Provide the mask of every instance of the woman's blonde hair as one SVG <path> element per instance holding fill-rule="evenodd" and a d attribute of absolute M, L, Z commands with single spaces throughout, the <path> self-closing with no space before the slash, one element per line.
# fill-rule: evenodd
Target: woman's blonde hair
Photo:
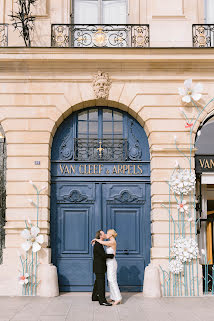
<path fill-rule="evenodd" d="M 117 233 L 114 229 L 110 229 L 106 232 L 110 232 L 113 237 L 116 238 L 117 237 Z"/>

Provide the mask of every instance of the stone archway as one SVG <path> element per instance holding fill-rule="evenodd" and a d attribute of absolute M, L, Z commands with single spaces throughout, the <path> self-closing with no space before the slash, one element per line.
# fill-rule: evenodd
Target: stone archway
<path fill-rule="evenodd" d="M 53 140 L 51 161 L 52 165 L 51 172 L 52 177 L 51 188 L 51 235 L 52 261 L 58 268 L 60 291 L 90 291 L 93 284 L 92 261 L 92 251 L 89 243 L 96 230 L 101 229 L 116 228 L 119 232 L 118 246 L 119 282 L 122 290 L 142 291 L 144 268 L 150 261 L 151 234 L 150 227 L 150 156 L 147 136 L 142 126 L 126 112 L 114 108 L 104 107 L 95 107 L 74 113 L 63 121 L 56 132 Z M 90 110 L 97 115 L 95 119 L 90 120 Z M 104 137 L 104 129 L 108 123 L 107 133 L 108 139 Z M 87 131 L 87 144 L 83 144 L 83 137 Z M 118 128 L 121 128 L 120 144 L 118 142 L 119 132 Z M 88 134 L 92 122 L 92 137 Z M 112 133 L 109 138 L 109 127 L 117 129 L 111 129 Z M 101 155 L 99 159 L 100 154 L 99 143 L 101 150 Z M 84 235 L 83 239 L 78 236 Z"/>

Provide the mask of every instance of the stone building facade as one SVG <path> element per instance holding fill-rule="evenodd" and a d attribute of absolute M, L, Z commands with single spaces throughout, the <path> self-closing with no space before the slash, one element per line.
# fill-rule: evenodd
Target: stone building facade
<path fill-rule="evenodd" d="M 9 15 L 16 5 L 14 0 L 0 0 L 0 23 L 8 24 L 8 46 L 0 47 L 0 120 L 6 142 L 6 198 L 5 247 L 3 251 L 3 261 L 0 267 L 0 295 L 22 295 L 17 279 L 20 263 L 17 251 L 23 241 L 20 233 L 25 227 L 25 220 L 29 218 L 34 223 L 36 222 L 35 209 L 27 199 L 36 199 L 35 191 L 29 181 L 31 180 L 40 188 L 45 185 L 48 189 L 41 193 L 39 213 L 39 227 L 44 240 L 39 256 L 39 264 L 52 264 L 51 233 L 51 203 L 52 177 L 51 156 L 53 152 L 52 145 L 55 135 L 62 124 L 72 115 L 88 108 L 122 111 L 140 124 L 148 139 L 150 159 L 150 203 L 149 215 L 151 222 L 149 233 L 151 237 L 150 256 L 146 265 L 150 262 L 157 266 L 167 266 L 169 253 L 168 242 L 168 214 L 160 204 L 168 202 L 168 186 L 165 181 L 169 179 L 177 159 L 181 167 L 187 168 L 186 161 L 178 152 L 174 144 L 175 135 L 180 148 L 184 152 L 189 149 L 189 130 L 185 126 L 185 120 L 178 107 L 184 106 L 177 91 L 188 77 L 203 84 L 203 98 L 205 102 L 213 97 L 214 79 L 213 74 L 214 48 L 192 48 L 192 25 L 204 23 L 205 13 L 204 0 L 128 0 L 126 6 L 127 24 L 149 25 L 150 46 L 137 48 L 128 46 L 124 48 L 119 46 L 109 48 L 96 46 L 92 48 L 68 46 L 56 47 L 51 46 L 51 24 L 70 24 L 71 14 L 75 24 L 75 8 L 70 0 L 39 0 L 35 8 L 35 25 L 32 46 L 26 49 L 18 32 L 13 30 Z M 93 86 L 93 77 L 99 71 L 108 74 L 110 80 L 109 91 L 104 97 L 97 96 Z M 200 124 L 214 109 L 212 102 L 206 111 L 202 112 L 196 124 L 195 134 Z M 189 117 L 195 117 L 193 108 L 184 107 Z M 69 183 L 72 187 L 76 181 L 71 178 Z M 137 181 L 133 179 L 132 185 L 139 181 L 139 176 Z M 200 283 L 200 292 L 202 295 L 202 283 Z M 176 209 L 176 202 L 171 205 Z M 200 265 L 199 277 L 202 272 Z M 70 208 L 75 205 L 71 203 Z M 86 285 L 85 289 L 90 290 Z"/>

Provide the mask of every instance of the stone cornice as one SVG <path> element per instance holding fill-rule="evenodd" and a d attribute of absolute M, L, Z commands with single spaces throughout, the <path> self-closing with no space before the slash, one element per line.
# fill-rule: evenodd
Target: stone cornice
<path fill-rule="evenodd" d="M 214 61 L 214 48 L 44 48 L 36 47 L 32 48 L 18 47 L 9 47 L 5 48 L 0 48 L 0 72 L 6 71 L 11 72 L 15 70 L 19 72 L 26 71 L 55 71 L 59 72 L 63 71 L 67 72 L 73 70 L 81 69 L 85 71 L 86 65 L 89 72 L 95 68 L 101 68 L 124 71 L 130 70 L 137 71 L 162 70 L 167 71 L 172 73 L 176 70 L 182 70 L 181 74 L 176 73 L 175 77 L 179 79 L 183 77 L 183 69 L 190 70 L 196 75 L 202 71 L 206 72 L 206 79 L 213 79 Z M 201 74 L 200 80 L 204 76 Z"/>
<path fill-rule="evenodd" d="M 96 60 L 101 61 L 105 60 L 118 61 L 130 61 L 134 60 L 150 62 L 173 61 L 186 61 L 199 62 L 205 61 L 214 62 L 214 48 L 174 48 L 101 48 L 58 48 L 36 47 L 29 48 L 23 47 L 0 47 L 0 60 L 6 61 L 35 60 L 46 60 L 50 61 L 61 60 L 63 55 L 63 60 L 76 61 Z"/>

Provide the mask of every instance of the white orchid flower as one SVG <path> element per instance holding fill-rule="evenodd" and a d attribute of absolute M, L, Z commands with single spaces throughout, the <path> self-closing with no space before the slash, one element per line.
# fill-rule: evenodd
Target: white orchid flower
<path fill-rule="evenodd" d="M 183 213 L 188 211 L 188 206 L 186 205 L 186 201 L 184 200 L 182 201 L 178 201 L 177 205 L 177 209 L 181 211 L 179 212 L 182 212 Z"/>
<path fill-rule="evenodd" d="M 24 285 L 24 284 L 28 284 L 29 282 L 29 274 L 27 273 L 23 274 L 25 275 L 20 275 L 18 279 L 19 279 L 19 284 Z"/>
<path fill-rule="evenodd" d="M 190 103 L 192 99 L 196 101 L 200 100 L 201 96 L 202 96 L 201 93 L 203 91 L 203 87 L 201 83 L 197 83 L 194 87 L 192 84 L 192 79 L 189 79 L 184 81 L 184 88 L 179 88 L 178 91 L 181 96 L 183 96 L 182 99 L 183 102 Z"/>
<path fill-rule="evenodd" d="M 28 229 L 24 229 L 21 234 L 21 236 L 25 239 L 27 241 L 22 244 L 22 248 L 27 252 L 32 246 L 32 251 L 34 252 L 38 252 L 41 248 L 41 247 L 40 243 L 41 245 L 44 241 L 44 239 L 43 235 L 38 235 L 40 231 L 41 230 L 37 227 L 32 226 L 30 230 Z"/>

